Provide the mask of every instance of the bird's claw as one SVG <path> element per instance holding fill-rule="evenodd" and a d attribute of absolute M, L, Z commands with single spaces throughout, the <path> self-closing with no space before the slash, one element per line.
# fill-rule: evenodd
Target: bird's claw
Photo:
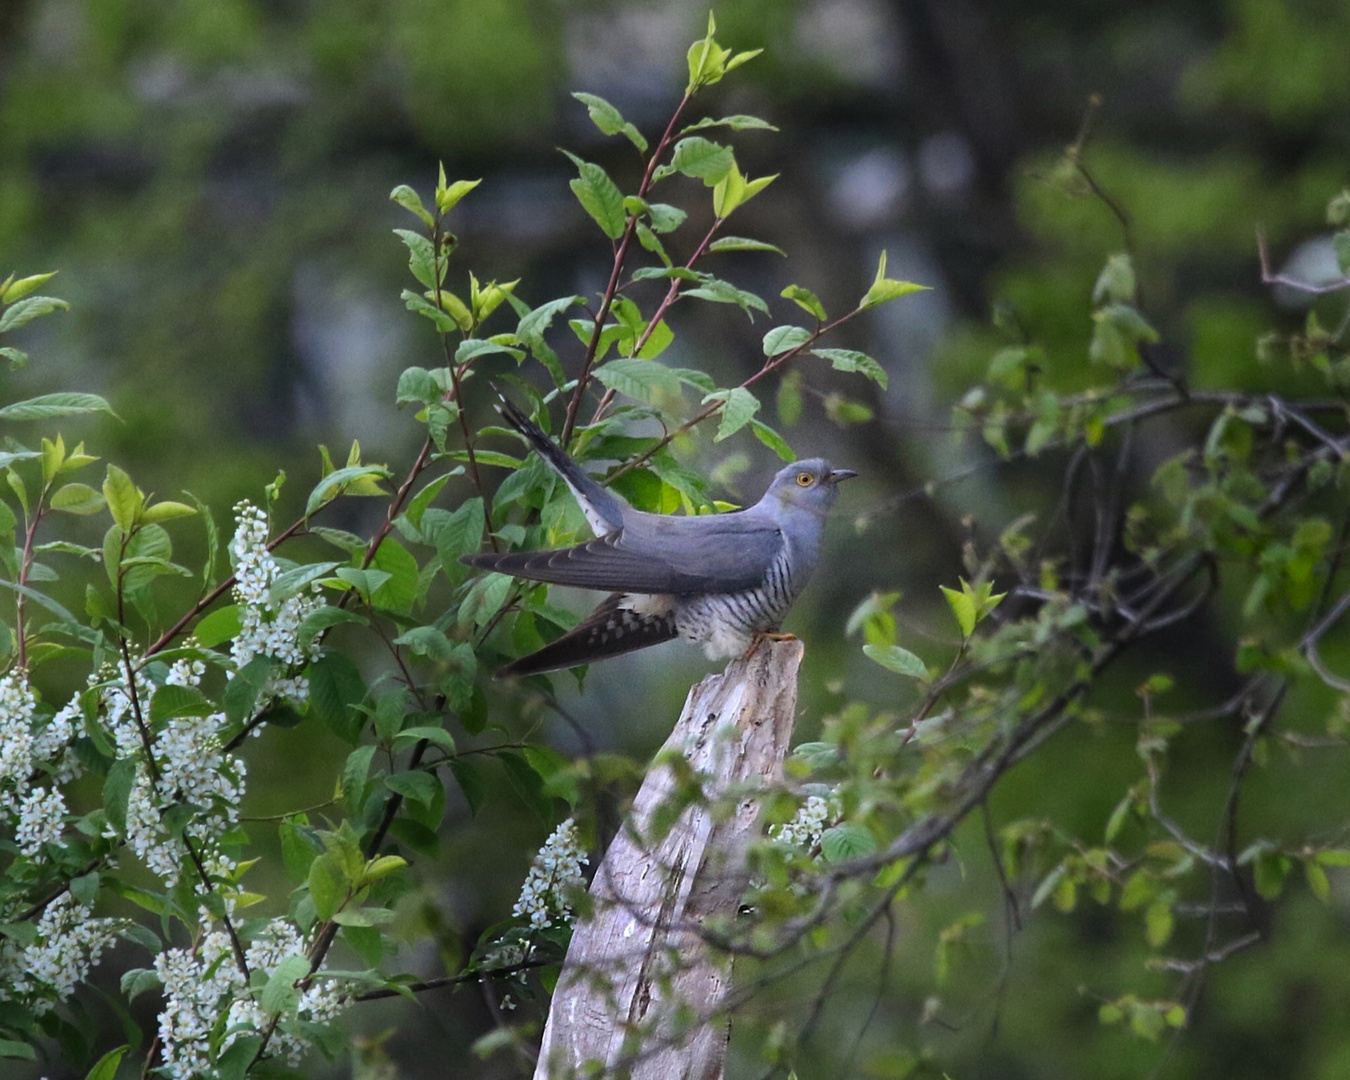
<path fill-rule="evenodd" d="M 799 640 L 795 634 L 778 632 L 756 632 L 752 637 L 749 645 L 741 660 L 747 660 L 753 657 L 764 642 L 769 641 L 779 642 Z"/>

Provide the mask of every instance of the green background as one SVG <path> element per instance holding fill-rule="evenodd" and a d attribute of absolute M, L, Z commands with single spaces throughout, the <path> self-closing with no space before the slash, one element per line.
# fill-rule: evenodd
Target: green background
<path fill-rule="evenodd" d="M 598 92 L 654 136 L 684 86 L 684 46 L 701 32 L 707 10 L 694 5 L 450 0 L 7 0 L 0 10 L 0 272 L 62 271 L 50 289 L 74 306 L 22 335 L 34 362 L 5 377 L 5 402 L 60 388 L 104 393 L 120 416 L 62 427 L 165 499 L 187 488 L 213 506 L 224 529 L 230 505 L 287 471 L 280 519 L 290 521 L 318 474 L 317 442 L 404 468 L 419 443 L 418 425 L 392 405 L 398 371 L 437 363 L 435 336 L 397 300 L 408 281 L 404 250 L 388 230 L 408 220 L 385 196 L 397 182 L 428 192 L 439 160 L 454 177 L 484 178 L 454 218 L 462 242 L 449 281 L 517 279 L 528 303 L 603 288 L 609 247 L 568 193 L 564 147 L 604 164 L 622 187 L 636 183 L 638 162 L 623 140 L 601 140 L 568 90 Z M 737 138 L 745 172 L 783 176 L 739 216 L 735 232 L 775 242 L 792 256 L 731 256 L 725 274 L 768 297 L 795 280 L 840 312 L 862 294 L 884 247 L 891 275 L 935 286 L 854 324 L 831 345 L 868 350 L 892 375 L 871 423 L 838 427 L 826 417 L 828 394 L 859 396 L 858 379 L 804 367 L 804 415 L 787 433 L 802 456 L 821 452 L 864 476 L 844 494 L 820 576 L 788 625 L 808 641 L 800 738 L 850 694 L 886 703 L 896 685 L 842 635 L 848 612 L 873 589 L 903 589 L 901 641 L 951 640 L 936 587 L 961 573 L 961 543 L 1054 502 L 1062 460 L 979 471 L 926 497 L 899 498 L 989 456 L 947 440 L 948 405 L 978 377 L 996 346 L 990 304 L 1012 304 L 1068 387 L 1085 362 L 1090 288 L 1102 262 L 1126 237 L 1099 200 L 1067 198 L 1053 169 L 1100 93 L 1087 160 L 1129 218 L 1145 311 L 1163 335 L 1169 362 L 1198 385 L 1299 389 L 1292 377 L 1255 366 L 1253 336 L 1302 321 L 1260 285 L 1254 233 L 1262 225 L 1278 259 L 1318 232 L 1350 159 L 1350 4 L 1334 0 L 1106 4 L 1089 0 L 1028 4 L 987 0 L 748 0 L 718 5 L 719 41 L 766 52 L 712 93 L 707 111 L 758 113 L 782 129 Z M 1268 911 L 1268 941 L 1217 968 L 1175 1053 L 1097 1022 L 1098 1004 L 1123 992 L 1166 997 L 1169 977 L 1143 969 L 1140 924 L 1084 901 L 1069 915 L 1041 909 L 1010 939 L 976 822 L 961 835 L 962 858 L 935 871 L 925 892 L 901 907 L 890 971 L 866 954 L 835 990 L 801 1076 L 901 1075 L 924 1046 L 954 1079 L 1145 1076 L 1336 1078 L 1350 1074 L 1350 964 L 1344 879 L 1324 906 L 1296 887 Z M 443 878 L 426 877 L 427 918 L 465 942 L 507 913 L 535 849 L 554 824 L 530 816 L 505 788 L 493 792 L 492 828 L 455 807 L 444 826 Z M 1137 768 L 1128 728 L 1078 725 L 1008 779 L 992 803 L 996 820 L 1042 815 L 1084 835 L 1096 833 Z M 351 1010 L 347 1023 L 369 1041 L 359 1076 L 516 1076 L 509 1054 L 478 1062 L 466 1049 L 492 1022 L 475 990 Z M 660 744 L 690 682 L 709 666 L 682 644 L 596 668 L 570 706 L 590 743 L 644 757 Z M 1295 838 L 1342 818 L 1350 771 L 1339 750 L 1308 760 L 1279 759 L 1251 779 L 1244 815 Z M 1099 703 L 1128 712 L 1137 678 L 1163 665 L 1192 705 L 1219 699 L 1232 684 L 1230 636 L 1219 608 L 1114 674 Z M 267 815 L 325 799 L 342 746 L 318 746 L 303 726 L 249 745 L 249 813 Z M 764 321 L 708 308 L 676 313 L 670 363 L 708 368 L 726 386 L 758 368 Z M 1221 800 L 1238 732 L 1205 729 L 1178 741 L 1169 788 L 1177 818 L 1203 830 Z M 703 450 L 696 465 L 726 478 L 726 499 L 755 499 L 777 463 L 749 438 Z M 972 908 L 987 913 L 987 929 L 934 987 L 936 931 Z M 326 523 L 361 531 L 377 523 L 377 501 L 349 500 Z M 807 980 L 754 1009 L 766 1026 L 813 992 Z M 1333 702 L 1311 693 L 1290 704 L 1291 724 L 1317 725 Z M 124 944 L 99 969 L 102 984 L 142 959 Z M 566 753 L 583 747 L 577 733 L 550 715 L 548 739 Z M 402 959 L 411 970 L 438 970 L 432 936 Z M 943 1022 L 921 1024 L 926 998 L 940 991 Z M 469 408 L 486 410 L 486 379 L 477 379 Z M 764 1065 L 743 1059 L 734 1075 L 759 1075 Z M 149 997 L 134 1012 L 152 1030 Z"/>

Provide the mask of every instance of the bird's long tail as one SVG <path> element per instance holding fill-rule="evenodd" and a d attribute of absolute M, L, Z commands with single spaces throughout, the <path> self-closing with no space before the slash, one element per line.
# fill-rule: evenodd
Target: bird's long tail
<path fill-rule="evenodd" d="M 561 449 L 537 424 L 505 396 L 501 396 L 501 402 L 497 409 L 506 421 L 525 438 L 530 445 L 566 482 L 581 506 L 592 528 L 600 535 L 622 526 L 622 505 L 613 494 L 602 487 Z"/>
<path fill-rule="evenodd" d="M 589 663 L 655 645 L 675 638 L 677 634 L 673 612 L 646 614 L 621 606 L 625 595 L 617 593 L 607 598 L 583 622 L 544 648 L 510 663 L 496 673 L 497 678 L 515 677 L 563 669 Z"/>

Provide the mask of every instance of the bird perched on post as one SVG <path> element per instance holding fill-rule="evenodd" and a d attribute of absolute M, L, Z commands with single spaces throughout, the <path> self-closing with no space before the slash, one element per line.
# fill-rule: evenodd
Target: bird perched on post
<path fill-rule="evenodd" d="M 702 643 L 710 660 L 744 653 L 759 636 L 775 632 L 816 566 L 826 519 L 837 498 L 837 483 L 857 475 L 852 470 L 834 469 L 823 459 L 805 459 L 780 470 L 758 503 L 739 511 L 713 515 L 673 516 L 637 511 L 595 481 L 521 411 L 503 397 L 499 412 L 562 478 L 576 498 L 597 538 L 573 547 L 545 551 L 466 555 L 461 561 L 471 566 L 531 580 L 612 592 L 584 621 L 549 645 L 502 668 L 497 677 L 526 675 L 576 666 L 679 638 Z"/>

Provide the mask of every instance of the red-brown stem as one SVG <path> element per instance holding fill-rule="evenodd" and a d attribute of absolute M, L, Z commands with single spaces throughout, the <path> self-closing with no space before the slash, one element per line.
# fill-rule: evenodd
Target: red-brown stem
<path fill-rule="evenodd" d="M 666 294 L 638 339 L 631 353 L 635 356 L 639 354 L 669 309 L 678 298 L 681 284 L 680 278 L 672 278 Z M 691 270 L 696 261 L 705 253 L 714 236 L 726 218 L 715 218 L 708 232 L 687 261 L 684 269 Z M 592 425 L 599 421 L 614 399 L 616 392 L 611 388 L 606 390 L 590 421 Z"/>
<path fill-rule="evenodd" d="M 761 368 L 738 385 L 743 388 L 747 388 L 810 348 L 823 336 L 858 315 L 865 308 L 859 307 L 827 324 L 820 324 L 806 341 L 795 347 L 768 359 Z M 682 424 L 666 434 L 653 446 L 635 459 L 626 463 L 609 475 L 604 482 L 608 484 L 621 475 L 643 464 L 676 438 L 717 413 L 725 405 L 721 399 L 711 403 Z"/>
<path fill-rule="evenodd" d="M 417 478 L 426 466 L 433 445 L 431 439 L 428 435 L 407 475 L 388 506 L 385 519 L 367 545 L 361 564 L 361 569 L 367 569 L 373 561 L 381 544 L 392 529 L 394 521 L 398 516 Z M 338 606 L 344 606 L 343 602 L 353 594 L 349 590 L 341 599 Z"/>
<path fill-rule="evenodd" d="M 32 519 L 27 528 L 18 581 L 19 587 L 26 587 L 32 561 L 34 538 L 39 524 L 43 516 L 42 501 L 46 493 L 45 486 Z M 25 618 L 25 596 L 19 591 L 16 595 L 16 622 L 18 637 L 18 667 L 21 672 L 25 670 L 27 657 Z"/>
<path fill-rule="evenodd" d="M 577 382 L 567 408 L 560 444 L 566 449 L 574 431 L 581 402 L 589 382 L 604 324 L 615 298 L 629 248 L 638 223 L 638 214 L 628 216 L 625 228 L 616 248 L 613 266 L 594 324 Z M 688 90 L 675 110 L 666 129 L 650 157 L 637 193 L 638 198 L 644 200 L 653 182 L 654 174 L 661 157 L 673 137 L 677 123 L 693 93 Z"/>

